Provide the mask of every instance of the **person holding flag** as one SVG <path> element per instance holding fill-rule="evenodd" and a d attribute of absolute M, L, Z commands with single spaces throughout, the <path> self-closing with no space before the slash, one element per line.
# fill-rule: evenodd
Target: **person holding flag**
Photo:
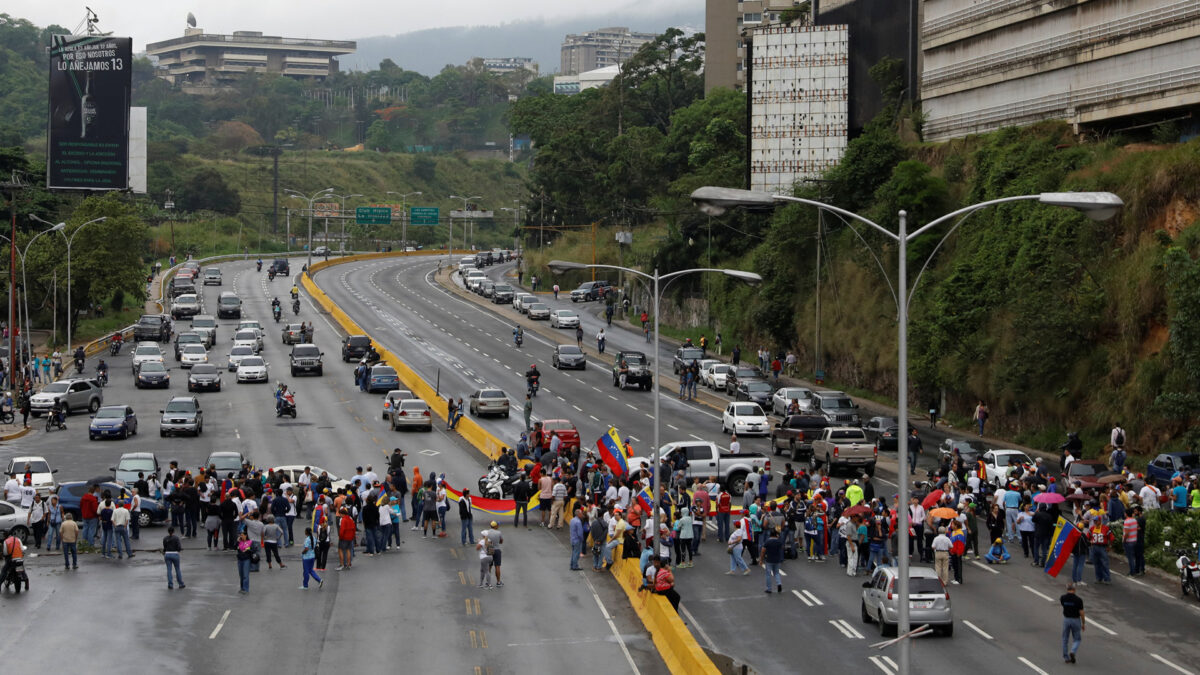
<path fill-rule="evenodd" d="M 1075 549 L 1081 534 L 1079 529 L 1074 524 L 1059 516 L 1052 538 L 1044 569 L 1045 573 L 1053 577 L 1058 575 Z M 1078 573 L 1082 574 L 1082 559 L 1077 555 L 1077 563 Z M 1072 580 L 1078 583 L 1078 578 Z"/>
<path fill-rule="evenodd" d="M 613 476 L 620 477 L 626 476 L 629 472 L 627 449 L 628 441 L 623 444 L 617 431 L 614 427 L 609 427 L 609 429 L 597 439 L 596 443 L 601 459 L 611 470 Z"/>

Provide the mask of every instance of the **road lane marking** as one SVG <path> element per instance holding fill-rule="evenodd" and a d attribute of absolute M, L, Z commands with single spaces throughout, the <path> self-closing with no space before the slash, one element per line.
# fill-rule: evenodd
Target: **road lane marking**
<path fill-rule="evenodd" d="M 963 619 L 963 624 L 970 628 L 984 638 L 988 640 L 993 640 L 994 638 L 990 635 L 968 620 Z"/>
<path fill-rule="evenodd" d="M 878 656 L 869 656 L 869 661 L 882 671 L 886 675 L 896 675 L 897 671 L 891 668 L 884 659 L 884 657 Z"/>
<path fill-rule="evenodd" d="M 820 606 L 824 605 L 823 601 L 816 597 L 812 592 L 807 590 L 802 590 L 802 594 L 806 597 L 815 605 Z"/>
<path fill-rule="evenodd" d="M 637 437 L 630 435 L 629 438 L 633 441 L 637 443 L 638 443 L 642 442 Z"/>
<path fill-rule="evenodd" d="M 1054 599 L 1027 585 L 1023 585 L 1022 588 L 1045 600 L 1050 602 L 1054 602 Z"/>
<path fill-rule="evenodd" d="M 594 421 L 599 422 L 599 419 L 593 415 L 589 415 L 590 418 Z"/>
<path fill-rule="evenodd" d="M 792 589 L 792 593 L 799 599 L 808 607 L 812 607 L 815 605 L 811 601 L 797 590 Z"/>
<path fill-rule="evenodd" d="M 1118 634 L 1116 632 L 1102 625 L 1097 622 L 1092 618 L 1088 618 L 1086 624 L 1091 625 L 1103 631 L 1112 636 L 1116 636 Z"/>
<path fill-rule="evenodd" d="M 572 407 L 577 410 L 575 411 L 582 412 L 582 408 L 576 405 L 572 404 Z"/>
<path fill-rule="evenodd" d="M 610 394 L 609 397 L 611 399 L 615 401 L 620 399 L 617 398 L 617 397 Z"/>
<path fill-rule="evenodd" d="M 1019 657 L 1018 660 L 1031 669 L 1035 672 L 1041 675 L 1049 675 L 1048 673 L 1037 666 L 1024 657 Z"/>
<path fill-rule="evenodd" d="M 231 613 L 231 610 L 226 610 L 214 629 L 209 635 L 209 639 L 215 639 L 225 624 L 227 620 Z"/>
<path fill-rule="evenodd" d="M 692 438 L 696 440 L 702 441 L 705 440 L 701 437 L 697 435 L 693 434 L 689 434 Z"/>
<path fill-rule="evenodd" d="M 864 636 L 856 630 L 844 619 L 829 620 L 829 623 L 846 637 L 852 639 L 863 639 Z"/>
<path fill-rule="evenodd" d="M 990 573 L 995 574 L 1000 574 L 997 570 L 993 569 L 991 565 L 986 565 L 981 563 L 977 561 L 970 561 L 973 565 Z"/>
<path fill-rule="evenodd" d="M 1186 675 L 1194 675 L 1193 671 L 1188 670 L 1177 665 L 1167 660 L 1161 656 L 1155 653 L 1150 653 L 1151 657 L 1169 667 L 1177 671 Z"/>
<path fill-rule="evenodd" d="M 654 419 L 654 417 L 653 415 L 649 413 L 645 413 L 645 416 L 650 419 Z"/>
<path fill-rule="evenodd" d="M 666 425 L 673 430 L 677 431 L 679 430 L 678 427 L 675 426 L 669 423 Z"/>
<path fill-rule="evenodd" d="M 686 617 L 689 624 L 697 630 L 707 646 L 708 646 L 709 650 L 714 652 L 718 651 L 715 644 L 696 620 L 687 608 L 687 607 L 681 604 L 680 609 L 681 613 Z"/>
<path fill-rule="evenodd" d="M 638 408 L 632 404 L 626 403 L 625 405 L 629 408 L 635 410 L 635 412 Z"/>
<path fill-rule="evenodd" d="M 610 615 L 595 589 L 590 579 L 585 576 L 583 578 L 601 612 L 609 626 L 612 634 L 617 641 L 624 655 L 631 670 L 634 675 L 642 675 L 629 650 L 623 637 L 618 630 Z"/>

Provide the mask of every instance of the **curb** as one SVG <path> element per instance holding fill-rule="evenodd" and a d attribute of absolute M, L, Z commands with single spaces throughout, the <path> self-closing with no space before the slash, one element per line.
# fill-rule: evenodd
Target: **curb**
<path fill-rule="evenodd" d="M 33 432 L 33 427 L 25 427 L 25 428 L 17 432 L 0 436 L 0 442 L 13 440 L 21 438 Z"/>

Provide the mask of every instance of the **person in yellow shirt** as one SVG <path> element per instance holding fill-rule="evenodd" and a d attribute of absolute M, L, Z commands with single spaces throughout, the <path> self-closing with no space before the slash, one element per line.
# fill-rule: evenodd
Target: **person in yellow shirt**
<path fill-rule="evenodd" d="M 864 492 L 857 479 L 851 485 L 846 488 L 846 496 L 851 506 L 856 506 L 864 500 Z"/>

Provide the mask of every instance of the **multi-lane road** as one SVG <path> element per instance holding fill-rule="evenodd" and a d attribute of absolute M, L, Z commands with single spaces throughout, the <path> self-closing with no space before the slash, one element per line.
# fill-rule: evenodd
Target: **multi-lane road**
<path fill-rule="evenodd" d="M 229 554 L 204 551 L 203 537 L 185 542 L 182 566 L 188 589 L 167 591 L 159 548 L 164 527 L 144 529 L 135 559 L 121 563 L 84 555 L 78 571 L 62 572 L 61 558 L 45 554 L 30 561 L 31 591 L 17 598 L 6 594 L 0 610 L 0 655 L 26 672 L 46 672 L 64 666 L 63 637 L 91 664 L 167 672 L 230 672 L 250 665 L 288 672 L 377 672 L 388 666 L 430 664 L 439 672 L 487 673 L 550 672 L 566 662 L 603 663 L 608 672 L 663 673 L 666 669 L 622 592 L 614 583 L 568 571 L 568 548 L 546 531 L 514 530 L 505 522 L 504 589 L 477 590 L 478 558 L 474 548 L 459 547 L 457 510 L 448 515 L 449 538 L 424 540 L 404 525 L 402 549 L 374 559 L 359 556 L 352 570 L 338 573 L 331 564 L 323 590 L 300 591 L 299 547 L 285 551 L 286 569 L 254 573 L 249 596 L 238 596 L 236 564 Z M 206 420 L 202 437 L 158 438 L 158 412 L 172 395 L 186 394 L 186 374 L 165 349 L 172 377 L 169 391 L 134 389 L 127 353 L 112 359 L 105 404 L 129 403 L 138 413 L 141 433 L 124 441 L 87 441 L 87 416 L 70 417 L 67 431 L 35 433 L 0 446 L 0 461 L 24 454 L 43 455 L 59 470 L 58 481 L 87 479 L 107 472 L 123 452 L 152 451 L 164 467 L 170 459 L 195 470 L 213 450 L 241 450 L 259 467 L 311 463 L 345 479 L 359 466 L 373 465 L 381 474 L 392 447 L 402 447 L 425 476 L 435 470 L 455 486 L 473 485 L 486 468 L 483 456 L 438 424 L 433 432 L 390 432 L 381 417 L 382 396 L 359 393 L 353 382 L 351 364 L 340 362 L 340 333 L 306 298 L 299 318 L 286 311 L 283 321 L 315 321 L 315 341 L 325 353 L 325 376 L 292 378 L 288 371 L 288 352 L 270 315 L 270 300 L 277 295 L 289 310 L 290 278 L 270 282 L 249 263 L 224 264 L 224 287 L 203 287 L 206 312 L 214 309 L 219 291 L 235 291 L 244 301 L 244 316 L 264 322 L 271 381 L 286 381 L 297 391 L 298 419 L 276 419 L 271 385 L 234 383 L 233 373 L 225 373 L 222 392 L 198 394 Z M 212 360 L 224 365 L 236 320 L 222 320 Z M 398 331 L 365 322 L 387 347 L 398 347 Z M 488 518 L 479 516 L 475 522 L 477 534 Z"/>
<path fill-rule="evenodd" d="M 149 552 L 123 565 L 87 558 L 78 573 L 62 574 L 55 558 L 35 560 L 32 593 L 5 602 L 0 618 L 0 651 L 42 670 L 59 664 L 53 634 L 93 635 L 102 612 L 114 612 L 130 640 L 88 638 L 88 654 L 99 662 L 149 662 L 166 671 L 230 668 L 254 659 L 302 671 L 377 668 L 386 663 L 436 663 L 443 672 L 514 672 L 576 665 L 585 672 L 664 672 L 652 644 L 615 583 L 602 574 L 567 572 L 567 551 L 560 536 L 505 526 L 505 589 L 485 593 L 474 588 L 474 551 L 456 547 L 457 518 L 451 513 L 451 541 L 406 537 L 401 552 L 357 562 L 351 572 L 333 573 L 322 591 L 297 592 L 298 568 L 254 574 L 250 596 L 237 597 L 235 563 L 225 554 L 205 552 L 197 539 L 184 552 L 188 591 L 166 591 L 158 558 Z M 549 365 L 553 340 L 529 330 L 521 350 L 511 343 L 516 313 L 509 307 L 481 305 L 442 286 L 432 256 L 349 262 L 317 273 L 314 280 L 352 319 L 446 395 L 465 397 L 482 385 L 501 387 L 512 398 L 513 416 L 479 420 L 493 434 L 513 443 L 522 429 L 523 372 L 534 362 L 543 373 L 541 394 L 534 400 L 534 419 L 567 418 L 576 424 L 587 447 L 611 424 L 647 452 L 653 437 L 652 392 L 614 389 L 607 364 L 596 357 L 593 337 L 603 323 L 598 307 L 542 298 L 552 307 L 573 307 L 583 315 L 589 364 L 585 371 L 556 371 Z M 438 425 L 433 433 L 391 433 L 380 416 L 381 398 L 357 392 L 348 365 L 338 362 L 340 333 L 306 299 L 300 319 L 316 322 L 316 341 L 327 355 L 324 378 L 290 378 L 286 350 L 270 323 L 266 353 L 274 380 L 285 380 L 298 390 L 298 420 L 276 420 L 269 385 L 235 385 L 227 373 L 224 392 L 200 395 L 207 419 L 203 437 L 160 440 L 154 432 L 167 392 L 133 390 L 126 356 L 116 358 L 105 403 L 129 402 L 140 414 L 143 434 L 126 441 L 88 443 L 83 418 L 73 418 L 67 432 L 39 433 L 0 447 L 0 460 L 19 454 L 42 454 L 61 469 L 58 480 L 90 477 L 111 467 L 121 452 L 146 449 L 194 468 L 214 449 L 241 448 L 259 466 L 311 463 L 344 477 L 360 465 L 382 466 L 391 447 L 402 446 L 424 474 L 443 471 L 455 486 L 473 486 L 484 467 L 483 456 Z M 874 627 L 859 620 L 861 578 L 849 578 L 833 563 L 786 562 L 783 595 L 764 595 L 762 575 L 726 576 L 729 559 L 711 532 L 695 567 L 676 572 L 686 621 L 702 645 L 764 673 L 833 668 L 848 672 L 896 672 L 894 651 L 872 649 Z M 919 638 L 913 648 L 913 673 L 965 668 L 983 672 L 1067 672 L 1058 655 L 1062 584 L 1018 558 L 1005 567 L 966 564 L 964 585 L 950 589 L 958 621 L 954 637 Z M 1079 664 L 1107 671 L 1196 672 L 1200 657 L 1190 630 L 1200 619 L 1198 605 L 1174 598 L 1175 586 L 1152 577 L 1134 580 L 1115 575 L 1114 585 L 1081 589 L 1090 620 Z M 655 355 L 665 369 L 662 404 L 662 441 L 700 439 L 726 445 L 717 408 L 677 400 L 669 367 L 672 346 Z M 212 307 L 219 290 L 236 290 L 246 303 L 246 314 L 269 322 L 269 300 L 278 294 L 287 308 L 288 279 L 269 283 L 248 264 L 225 264 L 225 287 L 204 289 L 206 306 Z M 651 352 L 641 335 L 616 326 L 608 329 L 608 352 L 624 348 Z M 890 495 L 896 482 L 894 458 L 883 457 L 877 475 L 877 493 Z M 221 340 L 211 354 L 222 364 L 234 321 L 222 321 Z M 155 548 L 162 528 L 144 531 L 142 548 Z M 743 439 L 743 450 L 768 451 L 765 439 Z M 174 369 L 171 394 L 184 391 L 185 371 Z M 51 617 L 55 632 L 39 631 L 32 616 Z M 558 342 L 574 343 L 573 331 L 562 330 Z M 512 267 L 495 266 L 488 273 L 496 279 Z"/>

